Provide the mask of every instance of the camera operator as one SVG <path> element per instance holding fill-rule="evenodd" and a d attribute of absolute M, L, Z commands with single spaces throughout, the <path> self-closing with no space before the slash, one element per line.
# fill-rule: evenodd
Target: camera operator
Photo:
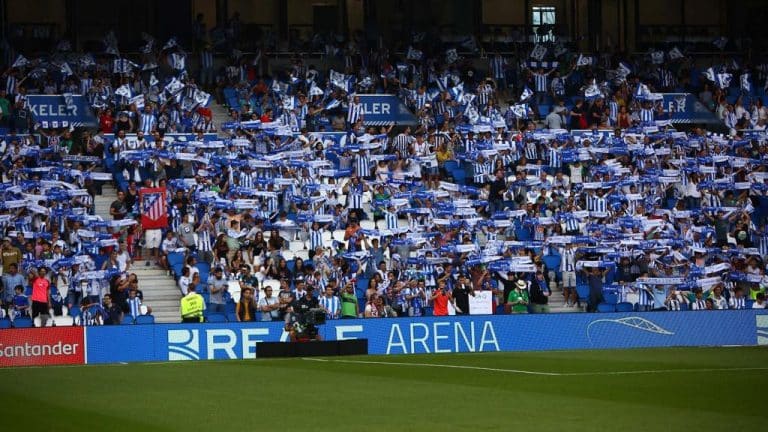
<path fill-rule="evenodd" d="M 285 318 L 285 329 L 289 334 L 292 342 L 303 342 L 315 340 L 321 340 L 321 336 L 318 334 L 318 330 L 314 323 L 314 319 L 309 319 L 314 310 L 319 310 L 319 302 L 314 293 L 314 287 L 308 286 L 306 289 L 306 294 L 297 300 L 294 300 L 288 308 Z"/>

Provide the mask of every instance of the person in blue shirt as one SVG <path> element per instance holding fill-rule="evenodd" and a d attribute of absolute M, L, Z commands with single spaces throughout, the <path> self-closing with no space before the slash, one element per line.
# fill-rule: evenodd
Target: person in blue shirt
<path fill-rule="evenodd" d="M 14 318 L 21 316 L 29 316 L 29 301 L 28 297 L 24 293 L 24 287 L 21 285 L 17 285 L 14 290 L 15 294 L 13 298 L 13 314 Z"/>

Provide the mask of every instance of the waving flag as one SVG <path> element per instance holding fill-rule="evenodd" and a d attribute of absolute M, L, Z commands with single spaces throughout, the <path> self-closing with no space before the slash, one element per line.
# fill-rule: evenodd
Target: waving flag
<path fill-rule="evenodd" d="M 350 92 L 351 77 L 341 73 L 331 70 L 329 74 L 329 78 L 330 82 L 333 86 L 337 87 L 347 92 Z"/>
<path fill-rule="evenodd" d="M 581 53 L 577 59 L 576 67 L 590 66 L 594 64 L 594 58 L 590 56 L 584 56 Z"/>
<path fill-rule="evenodd" d="M 145 63 L 142 67 L 142 71 L 157 69 L 158 67 L 158 65 L 154 62 L 147 62 L 149 63 Z"/>
<path fill-rule="evenodd" d="M 179 80 L 177 78 L 173 78 L 165 87 L 165 90 L 171 94 L 175 94 L 176 93 L 184 88 L 184 84 Z"/>
<path fill-rule="evenodd" d="M 113 30 L 111 30 L 103 37 L 102 41 L 105 47 L 105 52 L 109 54 L 115 55 L 119 55 L 117 40 Z"/>
<path fill-rule="evenodd" d="M 724 50 L 726 45 L 728 41 L 728 37 L 721 36 L 712 42 L 718 49 L 723 50 Z"/>
<path fill-rule="evenodd" d="M 655 51 L 650 53 L 651 59 L 653 64 L 663 64 L 664 60 L 664 52 L 662 51 Z"/>
<path fill-rule="evenodd" d="M 602 96 L 602 94 L 599 88 L 593 80 L 593 83 L 586 88 L 584 92 L 584 95 L 586 99 L 594 99 L 598 98 Z"/>
<path fill-rule="evenodd" d="M 179 45 L 178 44 L 177 41 L 175 37 L 171 37 L 166 43 L 163 47 L 162 50 L 167 50 L 175 47 Z"/>
<path fill-rule="evenodd" d="M 199 89 L 195 89 L 193 94 L 193 98 L 196 103 L 202 107 L 206 107 L 210 104 L 211 100 L 211 95 Z"/>
<path fill-rule="evenodd" d="M 333 99 L 325 105 L 324 110 L 331 110 L 340 106 L 342 102 L 337 99 Z"/>
<path fill-rule="evenodd" d="M 73 75 L 73 72 L 71 68 L 68 64 L 69 63 L 64 62 L 60 67 L 60 70 L 63 76 L 64 75 L 66 77 Z"/>
<path fill-rule="evenodd" d="M 67 40 L 60 40 L 56 47 L 56 51 L 65 52 L 71 51 L 71 45 L 69 41 Z"/>
<path fill-rule="evenodd" d="M 29 62 L 23 55 L 19 54 L 15 60 L 12 65 L 12 68 L 17 68 L 26 66 Z"/>
<path fill-rule="evenodd" d="M 166 194 L 166 187 L 158 188 L 141 188 L 139 191 L 141 207 L 141 223 L 143 229 L 161 229 L 168 227 L 167 212 L 167 207 L 165 198 Z"/>
<path fill-rule="evenodd" d="M 115 95 L 118 95 L 126 98 L 130 98 L 132 94 L 131 90 L 128 84 L 123 84 L 123 85 L 117 88 L 114 92 Z"/>
<path fill-rule="evenodd" d="M 446 63 L 451 64 L 457 61 L 459 57 L 456 49 L 447 49 L 445 53 L 445 59 Z"/>
<path fill-rule="evenodd" d="M 674 47 L 668 52 L 668 56 L 670 60 L 675 60 L 679 59 L 684 58 L 684 54 L 680 51 L 678 47 Z"/>
<path fill-rule="evenodd" d="M 719 73 L 721 74 L 717 74 L 717 78 L 716 82 L 718 86 L 722 89 L 728 88 L 730 85 L 732 77 L 732 75 L 728 73 Z"/>
<path fill-rule="evenodd" d="M 90 54 L 84 54 L 79 60 L 79 62 L 81 66 L 86 68 L 91 66 L 95 66 L 95 61 L 92 55 Z"/>
<path fill-rule="evenodd" d="M 703 74 L 707 80 L 714 82 L 717 80 L 715 72 L 713 67 L 710 67 L 703 72 Z"/>
<path fill-rule="evenodd" d="M 170 64 L 172 68 L 178 71 L 186 69 L 185 68 L 185 61 L 186 55 L 179 53 L 173 53 L 170 57 Z"/>
<path fill-rule="evenodd" d="M 628 63 L 624 62 L 619 62 L 618 68 L 617 69 L 617 73 L 621 76 L 625 77 L 632 73 L 632 68 Z"/>
<path fill-rule="evenodd" d="M 530 54 L 530 57 L 537 60 L 541 61 L 546 55 L 547 50 L 545 46 L 540 44 L 536 44 Z"/>
<path fill-rule="evenodd" d="M 309 97 L 317 96 L 321 96 L 324 94 L 323 90 L 318 87 L 314 82 L 312 82 L 308 92 Z"/>
<path fill-rule="evenodd" d="M 150 75 L 149 82 L 149 86 L 151 87 L 156 86 L 159 82 L 154 73 L 151 73 Z"/>
<path fill-rule="evenodd" d="M 113 61 L 113 73 L 120 74 L 125 74 L 130 72 L 132 67 L 134 64 L 127 59 L 123 58 L 118 58 Z"/>
<path fill-rule="evenodd" d="M 520 101 L 524 101 L 528 99 L 533 95 L 533 91 L 528 87 L 526 86 L 520 96 Z"/>
<path fill-rule="evenodd" d="M 420 61 L 423 57 L 423 52 L 419 50 L 414 49 L 414 48 L 409 46 L 407 53 L 407 59 L 412 60 Z"/>
<path fill-rule="evenodd" d="M 555 57 L 559 57 L 568 52 L 568 49 L 564 46 L 562 42 L 560 42 L 555 46 L 554 51 L 554 53 Z"/>
<path fill-rule="evenodd" d="M 740 80 L 741 90 L 748 93 L 751 92 L 751 88 L 750 75 L 749 73 L 745 73 L 741 75 Z"/>

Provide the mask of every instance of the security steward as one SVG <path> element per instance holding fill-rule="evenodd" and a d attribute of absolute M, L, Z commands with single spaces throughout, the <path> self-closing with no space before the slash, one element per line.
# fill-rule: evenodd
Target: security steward
<path fill-rule="evenodd" d="M 205 308 L 205 303 L 203 297 L 197 293 L 194 285 L 190 285 L 188 288 L 188 294 L 181 299 L 180 304 L 180 308 L 182 320 L 183 323 L 199 323 L 203 321 L 203 312 Z"/>

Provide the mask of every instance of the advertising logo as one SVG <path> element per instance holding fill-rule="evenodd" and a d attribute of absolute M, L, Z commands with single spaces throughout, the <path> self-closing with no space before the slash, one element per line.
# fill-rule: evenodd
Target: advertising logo
<path fill-rule="evenodd" d="M 757 342 L 758 345 L 768 345 L 768 315 L 755 315 L 756 322 Z"/>
<path fill-rule="evenodd" d="M 190 330 L 168 330 L 168 360 L 172 361 L 185 360 L 200 360 L 199 331 L 195 329 Z"/>
<path fill-rule="evenodd" d="M 85 349 L 83 327 L 61 327 L 59 328 L 25 329 L 3 330 L 0 334 L 0 367 L 78 364 L 85 364 Z"/>
<path fill-rule="evenodd" d="M 626 317 L 617 319 L 600 319 L 590 322 L 587 326 L 587 336 L 591 344 L 594 344 L 590 330 L 593 325 L 601 323 L 611 323 L 626 327 L 627 328 L 633 328 L 639 331 L 646 332 L 651 334 L 666 335 L 674 335 L 674 333 L 661 327 L 653 322 L 641 317 L 635 316 Z"/>
<path fill-rule="evenodd" d="M 266 341 L 288 341 L 288 334 L 281 330 L 277 332 L 267 327 L 257 328 L 206 328 L 195 329 L 171 329 L 167 331 L 168 360 L 172 361 L 189 360 L 238 359 L 250 359 L 255 358 L 255 351 L 256 343 Z"/>

